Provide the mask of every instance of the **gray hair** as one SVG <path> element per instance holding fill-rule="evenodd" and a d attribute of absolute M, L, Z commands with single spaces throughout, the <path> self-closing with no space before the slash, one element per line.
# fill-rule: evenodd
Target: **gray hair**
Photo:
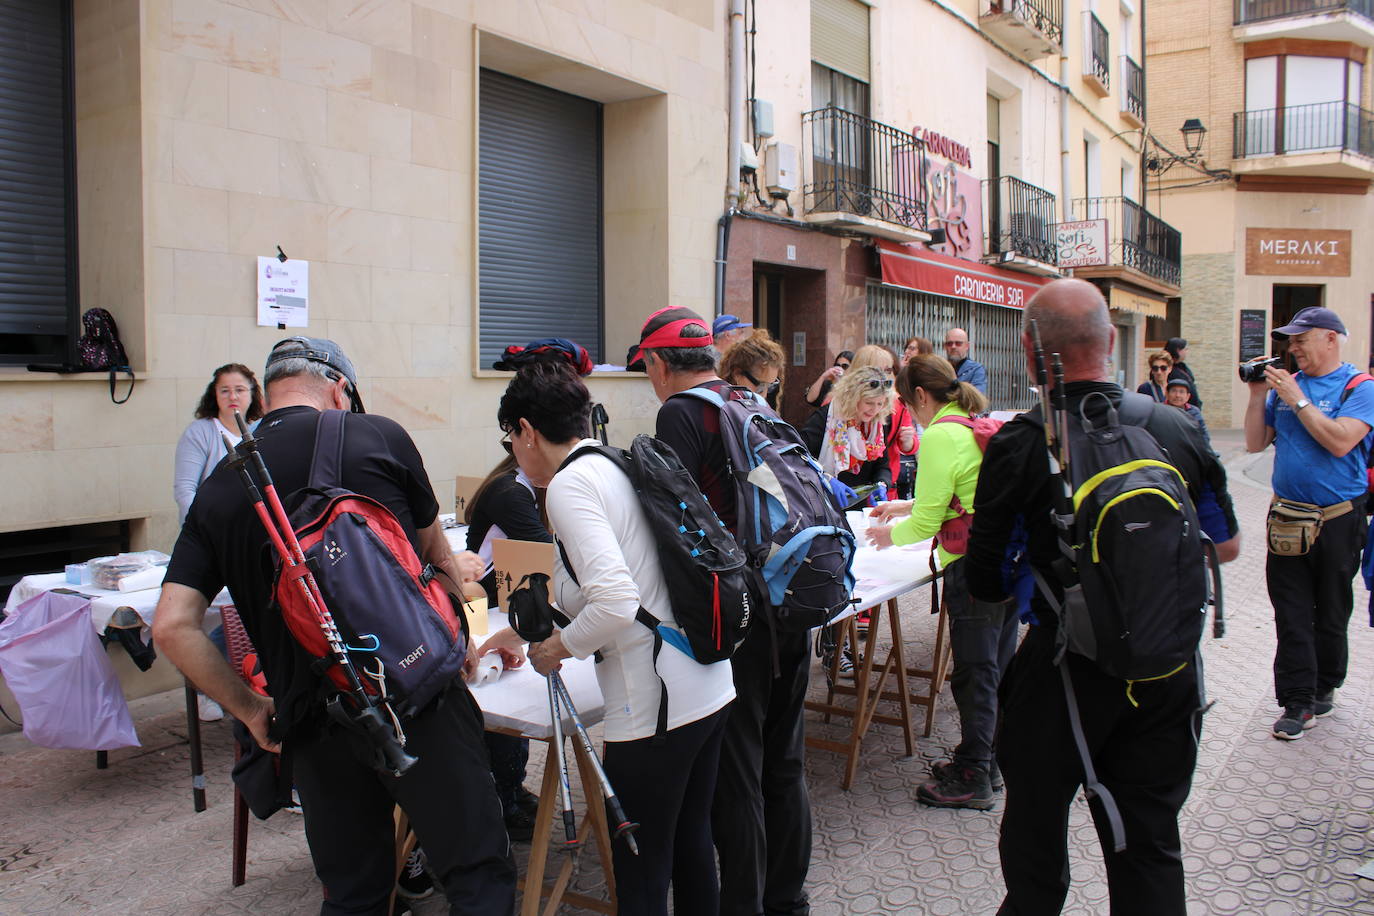
<path fill-rule="evenodd" d="M 308 376 L 330 386 L 345 376 L 319 361 L 302 358 L 288 358 L 273 363 L 265 369 L 263 382 L 264 388 L 281 379 L 300 376 Z"/>
<path fill-rule="evenodd" d="M 1107 306 L 1099 293 L 1095 295 L 1096 306 L 1091 308 L 1083 290 L 1070 287 L 1064 292 L 1076 294 L 1072 299 L 1065 295 L 1064 300 L 1047 297 L 1041 300 L 1039 294 L 1026 304 L 1023 314 L 1023 330 L 1029 335 L 1032 321 L 1036 324 L 1045 353 L 1064 353 L 1067 361 L 1070 353 L 1080 357 L 1092 354 L 1107 354 L 1111 345 L 1112 326 Z M 1056 280 L 1056 284 L 1073 282 Z"/>
<path fill-rule="evenodd" d="M 688 372 L 713 371 L 720 358 L 720 352 L 713 344 L 702 347 L 676 347 L 652 348 L 646 352 L 653 354 L 673 372 Z"/>

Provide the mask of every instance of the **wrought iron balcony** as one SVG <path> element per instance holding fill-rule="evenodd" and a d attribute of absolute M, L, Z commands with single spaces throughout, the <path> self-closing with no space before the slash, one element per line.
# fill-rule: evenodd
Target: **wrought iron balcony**
<path fill-rule="evenodd" d="M 1236 112 L 1233 117 L 1234 158 L 1244 158 L 1314 152 L 1347 151 L 1374 158 L 1374 113 L 1343 101 L 1263 110 Z"/>
<path fill-rule="evenodd" d="M 1091 10 L 1084 12 L 1084 26 L 1083 75 L 1096 85 L 1105 96 L 1110 90 L 1109 39 L 1107 29 Z"/>
<path fill-rule="evenodd" d="M 804 188 L 806 218 L 811 222 L 852 224 L 875 235 L 908 241 L 923 238 L 927 227 L 927 196 L 922 182 L 925 172 L 925 145 L 911 133 L 833 106 L 803 114 L 804 157 L 810 169 Z"/>
<path fill-rule="evenodd" d="M 1127 55 L 1121 55 L 1122 79 L 1121 112 L 1126 118 L 1137 126 L 1143 126 L 1145 122 L 1145 81 L 1143 68 Z"/>
<path fill-rule="evenodd" d="M 982 29 L 994 37 L 1026 61 L 1036 60 L 1059 52 L 1063 45 L 1063 0 L 981 0 L 979 17 Z"/>
<path fill-rule="evenodd" d="M 1234 0 L 1234 25 L 1240 25 L 1295 16 L 1304 16 L 1328 13 L 1351 13 L 1374 21 L 1374 0 Z"/>
<path fill-rule="evenodd" d="M 1054 265 L 1058 259 L 1055 229 L 1055 194 L 1011 176 L 982 181 L 986 224 L 986 251 L 989 256 L 1015 254 L 1043 264 Z"/>
<path fill-rule="evenodd" d="M 1073 208 L 1075 220 L 1104 219 L 1108 220 L 1110 265 L 1130 268 L 1169 286 L 1178 287 L 1181 279 L 1181 233 L 1135 202 L 1122 197 L 1075 198 Z"/>

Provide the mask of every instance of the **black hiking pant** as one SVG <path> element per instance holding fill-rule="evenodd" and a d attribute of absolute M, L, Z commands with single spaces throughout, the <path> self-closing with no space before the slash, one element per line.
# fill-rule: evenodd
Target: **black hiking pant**
<path fill-rule="evenodd" d="M 966 560 L 960 558 L 948 563 L 944 573 L 945 598 L 948 609 L 953 666 L 950 678 L 951 691 L 959 714 L 961 739 L 951 756 L 954 764 L 989 771 L 997 720 L 997 693 L 1002 674 L 1007 668 L 1016 648 L 1019 626 L 1016 610 L 1011 603 L 994 604 L 974 600 L 968 592 L 965 577 Z"/>
<path fill-rule="evenodd" d="M 1135 683 L 1132 704 L 1125 682 L 1102 673 L 1092 662 L 1071 653 L 1067 656 L 1087 744 L 1100 782 L 1113 794 L 1124 821 L 1127 849 L 1121 854 L 1114 852 L 1110 829 L 1099 800 L 1090 801 L 1107 871 L 1111 916 L 1185 916 L 1185 887 L 1177 816 L 1190 790 L 1197 753 L 1198 672 L 1193 664 L 1165 680 Z M 1050 916 L 1061 912 L 1069 886 L 1067 835 L 1070 808 L 1083 780 L 1083 768 L 1071 731 L 1062 676 L 1053 664 L 1054 633 L 1034 625 L 1009 665 L 1000 690 L 1001 718 L 996 754 L 1005 779 L 1007 798 L 1001 827 L 1000 856 L 1007 891 L 998 916 Z"/>
<path fill-rule="evenodd" d="M 1273 667 L 1277 705 L 1312 705 L 1317 694 L 1342 686 L 1347 673 L 1348 655 L 1347 631 L 1353 608 L 1352 580 L 1358 569 L 1367 531 L 1362 498 L 1352 511 L 1325 523 L 1316 542 L 1305 556 L 1289 557 L 1268 553 L 1266 567 L 1267 588 L 1274 609 L 1277 643 Z"/>
<path fill-rule="evenodd" d="M 387 916 L 387 904 L 396 880 L 394 805 L 404 809 L 455 916 L 507 916 L 514 913 L 515 867 L 489 767 L 480 709 L 462 681 L 457 679 L 406 726 L 407 751 L 420 760 L 400 778 L 381 775 L 360 761 L 352 746 L 357 737 L 331 723 L 309 739 L 289 739 L 297 790 L 301 800 L 307 840 L 325 895 L 321 915 L 360 914 Z"/>
<path fill-rule="evenodd" d="M 700 719 L 667 731 L 664 737 L 604 743 L 604 768 L 628 818 L 641 824 L 635 834 L 640 855 L 633 854 L 621 839 L 611 843 L 619 916 L 666 916 L 670 883 L 675 913 L 715 916 L 719 896 L 708 803 L 716 782 L 721 741 L 729 706 Z"/>
<path fill-rule="evenodd" d="M 777 633 L 780 677 L 773 677 L 772 632 L 763 621 L 756 622 L 731 660 L 737 697 L 729 710 L 712 813 L 713 832 L 720 863 L 720 916 L 805 916 L 810 910 L 804 887 L 811 856 L 811 815 L 805 778 L 803 713 L 810 666 L 809 633 Z"/>

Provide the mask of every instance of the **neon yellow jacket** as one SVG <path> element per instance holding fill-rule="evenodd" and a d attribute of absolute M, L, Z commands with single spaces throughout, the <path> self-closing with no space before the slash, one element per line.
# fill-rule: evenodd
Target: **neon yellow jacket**
<path fill-rule="evenodd" d="M 971 513 L 983 453 L 977 444 L 972 430 L 958 423 L 939 423 L 940 418 L 948 415 L 969 416 L 956 402 L 951 401 L 940 408 L 925 429 L 919 449 L 912 514 L 897 524 L 891 532 L 893 544 L 900 546 L 916 543 L 934 535 L 946 520 L 956 517 L 958 513 L 949 506 L 956 495 L 964 509 Z M 962 555 L 951 554 L 941 547 L 937 552 L 941 567 Z"/>

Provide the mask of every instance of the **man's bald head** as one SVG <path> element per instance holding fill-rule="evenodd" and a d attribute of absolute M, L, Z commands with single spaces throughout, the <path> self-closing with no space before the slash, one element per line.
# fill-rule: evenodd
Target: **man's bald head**
<path fill-rule="evenodd" d="M 1030 330 L 1030 322 L 1035 320 L 1045 355 L 1060 353 L 1064 364 L 1066 380 L 1100 380 L 1105 378 L 1106 367 L 1115 339 L 1115 330 L 1111 323 L 1106 303 L 1096 286 L 1081 279 L 1061 279 L 1052 282 L 1035 293 L 1027 303 L 1023 316 L 1023 342 L 1029 360 L 1032 356 L 1034 343 Z"/>

